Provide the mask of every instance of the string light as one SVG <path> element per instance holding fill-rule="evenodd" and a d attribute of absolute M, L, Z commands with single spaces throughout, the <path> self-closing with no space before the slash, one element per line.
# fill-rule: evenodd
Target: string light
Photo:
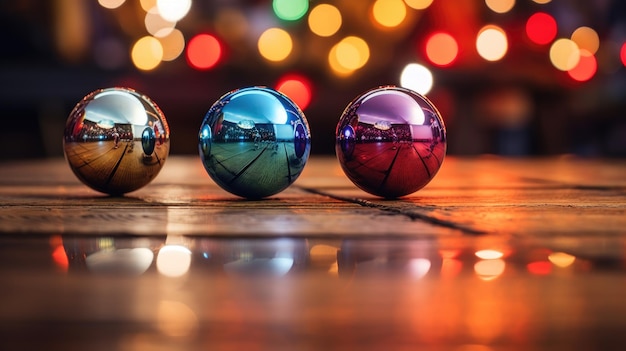
<path fill-rule="evenodd" d="M 160 63 L 163 57 L 163 49 L 159 40 L 151 36 L 144 36 L 135 43 L 131 51 L 131 56 L 133 63 L 138 69 L 147 71 L 155 69 Z"/>
<path fill-rule="evenodd" d="M 478 52 L 481 57 L 488 61 L 497 61 L 503 58 L 508 50 L 508 41 L 505 33 L 503 29 L 494 25 L 487 25 L 480 30 L 476 42 L 476 47 Z"/>
<path fill-rule="evenodd" d="M 308 19 L 308 24 L 311 31 L 317 35 L 324 37 L 328 37 L 333 35 L 340 29 L 342 22 L 342 17 L 340 11 L 335 6 L 328 4 L 320 4 L 313 8 L 310 13 Z"/>
<path fill-rule="evenodd" d="M 585 49 L 580 49 L 580 57 L 577 65 L 567 71 L 568 75 L 573 79 L 580 82 L 584 82 L 590 80 L 595 74 L 597 70 L 597 62 L 595 56 L 590 52 Z"/>
<path fill-rule="evenodd" d="M 372 7 L 372 13 L 373 17 L 376 22 L 384 27 L 395 27 L 401 24 L 404 20 L 406 16 L 406 6 L 402 0 L 376 0 Z"/>
<path fill-rule="evenodd" d="M 189 41 L 186 54 L 188 64 L 192 67 L 199 70 L 206 70 L 214 67 L 219 61 L 222 55 L 222 50 L 221 45 L 217 38 L 209 34 L 198 34 Z"/>
<path fill-rule="evenodd" d="M 436 32 L 427 39 L 426 46 L 426 55 L 430 62 L 438 66 L 449 66 L 455 61 L 458 55 L 458 45 L 456 40 L 450 34 L 442 32 Z"/>
<path fill-rule="evenodd" d="M 262 33 L 258 40 L 258 49 L 261 55 L 267 60 L 277 62 L 285 60 L 291 52 L 293 47 L 292 39 L 288 32 L 279 28 L 274 27 L 268 29 Z"/>
<path fill-rule="evenodd" d="M 561 38 L 556 41 L 551 45 L 549 53 L 551 63 L 555 66 L 554 67 L 562 71 L 567 71 L 573 69 L 578 63 L 580 59 L 580 51 L 576 43 L 569 39 Z"/>
<path fill-rule="evenodd" d="M 599 37 L 596 31 L 592 28 L 583 26 L 578 28 L 573 32 L 571 36 L 571 40 L 575 42 L 581 50 L 583 49 L 587 51 L 592 54 L 596 53 L 599 47 L 600 42 Z"/>
<path fill-rule="evenodd" d="M 555 19 L 549 14 L 541 12 L 537 12 L 530 16 L 526 23 L 526 34 L 531 41 L 540 45 L 550 44 L 555 38 L 557 34 L 557 24 Z"/>

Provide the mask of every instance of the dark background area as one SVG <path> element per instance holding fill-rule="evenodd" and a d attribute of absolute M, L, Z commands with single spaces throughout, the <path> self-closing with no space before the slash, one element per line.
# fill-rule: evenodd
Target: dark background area
<path fill-rule="evenodd" d="M 189 14 L 176 25 L 188 39 L 198 33 L 219 33 L 216 23 L 222 10 L 239 11 L 248 21 L 247 40 L 233 41 L 223 38 L 225 55 L 215 68 L 202 71 L 190 67 L 183 54 L 176 60 L 163 63 L 150 72 L 137 69 L 131 60 L 130 50 L 134 42 L 147 34 L 143 25 L 144 12 L 138 0 L 128 0 L 117 9 L 104 9 L 96 0 L 0 1 L 0 118 L 2 130 L 0 159 L 35 158 L 62 156 L 62 137 L 65 121 L 73 106 L 86 94 L 99 88 L 114 86 L 132 87 L 151 97 L 163 110 L 170 125 L 172 154 L 196 154 L 198 129 L 206 111 L 222 94 L 240 87 L 254 85 L 274 86 L 281 76 L 294 71 L 305 76 L 312 82 L 312 101 L 304 110 L 311 128 L 313 154 L 333 154 L 335 126 L 345 106 L 361 92 L 380 85 L 398 84 L 401 71 L 407 63 L 416 62 L 429 67 L 434 77 L 434 86 L 427 95 L 441 111 L 448 131 L 448 153 L 455 155 L 497 154 L 502 155 L 539 155 L 572 154 L 584 156 L 626 156 L 626 68 L 620 58 L 620 49 L 626 40 L 626 3 L 618 0 L 567 0 L 538 4 L 530 0 L 517 0 L 513 9 L 505 14 L 491 12 L 483 0 L 434 0 L 431 6 L 423 10 L 407 9 L 407 22 L 395 29 L 381 29 L 373 25 L 369 12 L 373 1 L 330 1 L 342 11 L 343 21 L 340 31 L 330 38 L 315 37 L 308 30 L 306 16 L 296 21 L 285 21 L 274 17 L 270 0 L 194 1 Z M 588 81 L 578 83 L 552 65 L 548 56 L 549 46 L 533 44 L 524 36 L 525 21 L 536 11 L 548 12 L 558 20 L 558 37 L 568 38 L 577 27 L 587 26 L 596 30 L 600 39 L 597 73 Z M 322 53 L 345 35 L 359 35 L 370 44 L 370 59 L 365 66 L 347 77 L 333 75 Z M 295 45 L 289 60 L 282 63 L 271 63 L 262 58 L 255 47 L 259 18 L 292 34 Z M 459 56 L 452 66 L 440 67 L 429 64 L 422 49 L 424 37 L 436 30 L 448 31 L 459 40 Z M 476 32 L 487 23 L 497 24 L 507 32 L 509 50 L 501 61 L 489 62 L 479 58 L 474 45 Z M 99 43 L 112 40 L 125 51 L 115 63 L 100 60 L 107 54 Z M 322 2 L 311 1 L 310 8 Z"/>

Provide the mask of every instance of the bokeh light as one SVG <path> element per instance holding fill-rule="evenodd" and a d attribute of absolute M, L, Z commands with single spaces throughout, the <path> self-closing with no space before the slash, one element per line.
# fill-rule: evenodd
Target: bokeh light
<path fill-rule="evenodd" d="M 329 62 L 331 67 L 335 73 L 341 76 L 345 76 L 362 67 L 368 62 L 370 54 L 369 46 L 362 38 L 354 36 L 349 36 L 344 38 L 331 49 L 329 56 Z"/>
<path fill-rule="evenodd" d="M 580 51 L 576 43 L 569 39 L 561 38 L 554 42 L 551 46 L 549 54 L 550 60 L 553 65 L 558 69 L 562 71 L 567 71 L 573 69 L 578 63 L 580 59 Z"/>
<path fill-rule="evenodd" d="M 514 6 L 515 4 L 515 0 L 485 0 L 485 3 L 490 10 L 497 13 L 506 13 L 510 11 Z"/>
<path fill-rule="evenodd" d="M 320 4 L 313 8 L 309 14 L 308 21 L 309 27 L 314 34 L 324 37 L 328 37 L 333 35 L 340 29 L 342 22 L 342 17 L 340 12 L 335 6 L 328 4 Z"/>
<path fill-rule="evenodd" d="M 169 21 L 176 22 L 180 20 L 187 15 L 191 7 L 191 0 L 157 0 L 156 4 L 160 14 L 163 18 Z"/>
<path fill-rule="evenodd" d="M 222 48 L 218 39 L 212 35 L 208 34 L 198 34 L 191 39 L 188 44 L 186 54 L 188 64 L 192 67 L 199 70 L 206 70 L 215 66 L 219 61 L 222 55 Z"/>
<path fill-rule="evenodd" d="M 295 103 L 299 106 L 301 110 L 305 110 L 310 104 L 312 96 L 312 83 L 305 77 L 298 74 L 288 74 L 279 79 L 275 87 L 276 90 L 286 95 Z"/>
<path fill-rule="evenodd" d="M 157 271 L 161 274 L 170 277 L 179 277 L 185 275 L 189 270 L 191 263 L 192 253 L 188 248 L 178 245 L 166 245 L 159 250 L 156 261 Z"/>
<path fill-rule="evenodd" d="M 553 252 L 555 253 L 551 253 L 548 257 L 548 260 L 554 264 L 556 266 L 561 268 L 565 268 L 570 266 L 575 262 L 576 258 L 575 256 L 562 252 Z"/>
<path fill-rule="evenodd" d="M 594 55 L 590 52 L 585 49 L 580 49 L 580 58 L 576 66 L 571 69 L 567 71 L 568 75 L 573 79 L 580 82 L 584 82 L 590 80 L 595 74 L 597 70 L 597 61 Z"/>
<path fill-rule="evenodd" d="M 596 54 L 598 50 L 600 43 L 599 37 L 597 32 L 593 28 L 583 26 L 578 28 L 573 32 L 571 36 L 571 40 L 575 42 L 581 50 L 585 50 L 592 54 Z"/>
<path fill-rule="evenodd" d="M 550 15 L 543 12 L 538 12 L 530 16 L 526 23 L 526 33 L 529 39 L 536 44 L 543 45 L 550 43 L 554 40 L 557 34 L 557 21 Z"/>
<path fill-rule="evenodd" d="M 157 7 L 155 6 L 148 11 L 145 16 L 144 22 L 147 32 L 156 37 L 161 37 L 166 36 L 172 32 L 175 28 L 176 22 L 165 20 L 161 15 Z"/>
<path fill-rule="evenodd" d="M 162 60 L 163 56 L 163 49 L 159 40 L 151 36 L 144 36 L 135 42 L 131 51 L 131 56 L 133 63 L 138 69 L 147 71 L 152 70 L 158 66 Z"/>
<path fill-rule="evenodd" d="M 418 10 L 422 10 L 427 8 L 432 4 L 433 0 L 405 0 L 406 5 L 414 9 Z"/>
<path fill-rule="evenodd" d="M 297 20 L 301 18 L 305 15 L 308 10 L 309 4 L 309 0 L 273 0 L 272 6 L 275 14 L 279 18 L 283 20 L 293 21 Z"/>
<path fill-rule="evenodd" d="M 372 7 L 372 14 L 375 21 L 379 24 L 385 27 L 395 27 L 401 24 L 405 19 L 407 10 L 405 4 L 402 0 L 376 0 Z"/>
<path fill-rule="evenodd" d="M 146 12 L 148 12 L 151 8 L 156 7 L 157 3 L 157 0 L 140 0 L 140 5 L 142 9 Z"/>
<path fill-rule="evenodd" d="M 475 256 L 482 259 L 488 260 L 495 259 L 499 259 L 501 258 L 505 255 L 502 251 L 490 249 L 482 249 L 484 250 L 479 250 L 475 252 Z"/>
<path fill-rule="evenodd" d="M 532 0 L 536 3 L 541 4 L 546 4 L 552 1 L 550 0 Z"/>
<path fill-rule="evenodd" d="M 623 65 L 626 66 L 626 42 L 622 44 L 620 51 L 620 58 Z"/>
<path fill-rule="evenodd" d="M 162 61 L 173 61 L 181 55 L 184 50 L 185 46 L 185 42 L 183 33 L 179 29 L 175 29 L 167 35 L 162 37 L 157 38 L 160 42 L 163 48 L 163 54 Z"/>
<path fill-rule="evenodd" d="M 262 33 L 258 40 L 258 49 L 261 55 L 267 60 L 277 62 L 285 60 L 289 55 L 293 48 L 292 38 L 288 32 L 279 28 L 274 27 L 268 29 Z"/>
<path fill-rule="evenodd" d="M 429 37 L 426 42 L 426 55 L 430 62 L 438 66 L 449 66 L 454 62 L 458 55 L 459 49 L 458 44 L 454 37 L 447 33 L 441 32 L 436 32 Z"/>
<path fill-rule="evenodd" d="M 400 86 L 405 88 L 410 89 L 420 94 L 425 95 L 431 90 L 434 82 L 433 76 L 430 70 L 424 66 L 420 64 L 416 63 L 408 63 L 404 68 L 401 73 L 400 78 Z"/>
<path fill-rule="evenodd" d="M 103 7 L 109 9 L 114 9 L 119 7 L 126 1 L 124 0 L 98 0 L 98 3 Z"/>
<path fill-rule="evenodd" d="M 486 25 L 480 30 L 476 40 L 476 47 L 478 52 L 481 57 L 488 61 L 498 61 L 504 57 L 508 49 L 508 42 L 506 34 L 502 28 L 494 25 Z"/>

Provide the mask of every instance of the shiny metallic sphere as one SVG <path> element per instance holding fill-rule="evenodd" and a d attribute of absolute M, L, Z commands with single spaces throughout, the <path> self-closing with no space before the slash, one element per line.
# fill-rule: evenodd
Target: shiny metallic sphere
<path fill-rule="evenodd" d="M 345 175 L 357 186 L 368 193 L 386 198 L 397 198 L 413 193 L 427 185 L 439 170 L 446 154 L 446 131 L 442 117 L 433 104 L 425 97 L 408 89 L 392 86 L 386 86 L 369 90 L 355 98 L 345 109 L 337 125 L 335 151 Z"/>
<path fill-rule="evenodd" d="M 259 199 L 279 193 L 292 184 L 299 176 L 303 170 L 310 154 L 310 130 L 304 113 L 288 97 L 273 89 L 265 87 L 248 87 L 229 92 L 214 103 L 207 113 L 201 125 L 199 133 L 199 154 L 207 173 L 223 189 L 238 196 L 251 199 Z"/>
<path fill-rule="evenodd" d="M 170 147 L 170 131 L 164 115 L 157 105 L 145 95 L 128 88 L 115 87 L 97 90 L 85 96 L 72 110 L 67 120 L 64 133 L 63 144 L 65 157 L 74 174 L 85 184 L 95 190 L 112 195 L 121 195 L 138 189 L 146 185 L 156 177 L 168 156 Z"/>

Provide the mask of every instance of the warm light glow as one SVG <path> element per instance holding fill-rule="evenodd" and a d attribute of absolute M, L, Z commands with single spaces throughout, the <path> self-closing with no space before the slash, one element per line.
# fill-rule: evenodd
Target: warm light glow
<path fill-rule="evenodd" d="M 199 324 L 197 316 L 193 310 L 183 303 L 175 301 L 161 301 L 159 304 L 156 312 L 157 316 L 157 325 L 162 334 L 172 337 L 183 337 L 191 335 L 197 330 Z"/>
<path fill-rule="evenodd" d="M 158 38 L 163 48 L 163 61 L 170 61 L 174 60 L 180 56 L 183 51 L 185 47 L 185 42 L 184 37 L 181 31 L 175 28 L 171 33 L 163 37 Z"/>
<path fill-rule="evenodd" d="M 431 4 L 432 4 L 433 0 L 405 0 L 405 3 L 410 7 L 414 9 L 421 10 L 428 8 Z"/>
<path fill-rule="evenodd" d="M 159 250 L 156 262 L 156 268 L 160 274 L 170 277 L 179 277 L 187 273 L 190 267 L 192 253 L 188 248 L 178 245 L 166 245 Z"/>
<path fill-rule="evenodd" d="M 133 46 L 131 53 L 131 57 L 134 65 L 141 70 L 152 70 L 158 66 L 162 60 L 163 56 L 163 49 L 159 40 L 151 36 L 146 36 L 139 39 Z"/>
<path fill-rule="evenodd" d="M 191 0 L 157 0 L 156 4 L 160 14 L 165 19 L 169 21 L 176 22 L 180 20 L 187 15 L 191 7 Z"/>
<path fill-rule="evenodd" d="M 433 85 L 433 76 L 429 69 L 422 65 L 415 63 L 410 63 L 405 66 L 401 73 L 400 80 L 400 86 L 414 91 L 423 95 L 426 95 L 431 89 Z"/>
<path fill-rule="evenodd" d="M 258 41 L 258 49 L 261 55 L 267 60 L 276 62 L 285 60 L 291 52 L 293 47 L 292 39 L 288 32 L 279 28 L 270 28 L 261 34 Z"/>
<path fill-rule="evenodd" d="M 51 236 L 49 242 L 52 249 L 53 249 L 52 254 L 52 258 L 58 269 L 63 272 L 67 271 L 69 267 L 69 260 L 65 251 L 62 238 L 60 235 Z"/>
<path fill-rule="evenodd" d="M 546 261 L 535 261 L 537 262 L 532 262 L 527 264 L 527 269 L 531 274 L 538 275 L 546 275 L 552 272 L 552 265 L 550 262 Z"/>
<path fill-rule="evenodd" d="M 332 47 L 329 53 L 329 64 L 334 73 L 340 76 L 346 76 L 365 65 L 369 59 L 370 52 L 367 43 L 361 38 L 353 36 L 348 36 Z"/>
<path fill-rule="evenodd" d="M 556 68 L 562 71 L 567 71 L 574 68 L 580 60 L 580 51 L 576 43 L 569 39 L 561 38 L 563 39 L 559 39 L 552 44 L 549 55 L 552 63 Z"/>
<path fill-rule="evenodd" d="M 571 40 L 573 41 L 578 45 L 579 49 L 588 51 L 592 55 L 596 53 L 599 47 L 600 42 L 599 37 L 596 31 L 589 27 L 579 27 L 572 33 Z"/>
<path fill-rule="evenodd" d="M 622 44 L 620 51 L 620 58 L 623 65 L 626 66 L 626 42 Z"/>
<path fill-rule="evenodd" d="M 461 273 L 464 264 L 460 260 L 452 258 L 443 258 L 441 266 L 441 271 L 440 273 L 442 278 L 451 278 L 456 276 Z"/>
<path fill-rule="evenodd" d="M 475 272 L 481 280 L 489 281 L 494 279 L 501 275 L 504 272 L 506 265 L 504 261 L 500 259 L 490 259 L 486 260 L 482 260 L 478 262 L 474 266 L 474 270 Z"/>
<path fill-rule="evenodd" d="M 372 14 L 375 21 L 381 25 L 385 27 L 395 27 L 401 24 L 404 20 L 406 16 L 406 8 L 405 3 L 401 0 L 376 0 L 373 5 L 372 10 Z"/>
<path fill-rule="evenodd" d="M 146 14 L 144 21 L 146 29 L 150 34 L 156 37 L 162 37 L 166 36 L 172 32 L 175 28 L 176 22 L 165 20 L 160 14 L 157 7 L 152 7 Z"/>
<path fill-rule="evenodd" d="M 440 66 L 448 66 L 452 64 L 457 57 L 459 49 L 457 42 L 450 34 L 442 32 L 436 32 L 427 39 L 426 46 L 426 54 L 428 59 L 434 64 Z"/>
<path fill-rule="evenodd" d="M 114 9 L 119 7 L 126 1 L 124 0 L 98 0 L 98 2 L 101 6 L 106 8 L 109 9 Z"/>
<path fill-rule="evenodd" d="M 571 69 L 567 71 L 568 75 L 573 79 L 577 81 L 582 82 L 590 80 L 595 74 L 597 70 L 597 60 L 593 54 L 586 50 L 580 50 L 580 57 L 579 61 L 577 65 Z"/>
<path fill-rule="evenodd" d="M 506 13 L 510 11 L 514 6 L 515 4 L 515 0 L 485 0 L 485 4 L 486 4 L 488 8 L 497 13 Z"/>
<path fill-rule="evenodd" d="M 552 1 L 550 0 L 532 0 L 536 3 L 541 4 L 546 4 Z"/>
<path fill-rule="evenodd" d="M 145 12 L 147 12 L 158 4 L 156 0 L 140 0 L 140 4 L 142 8 Z"/>
<path fill-rule="evenodd" d="M 484 250 L 480 250 L 475 252 L 475 256 L 479 258 L 487 260 L 492 259 L 498 259 L 503 257 L 504 256 L 503 252 L 495 250 L 490 249 L 486 249 Z"/>
<path fill-rule="evenodd" d="M 571 265 L 575 262 L 575 256 L 562 252 L 556 252 L 552 253 L 548 256 L 548 260 L 558 267 L 565 268 Z"/>
<path fill-rule="evenodd" d="M 544 45 L 553 41 L 557 34 L 557 24 L 555 19 L 549 14 L 541 12 L 538 12 L 529 17 L 526 23 L 526 33 L 529 39 L 536 44 Z"/>
<path fill-rule="evenodd" d="M 407 267 L 412 276 L 417 279 L 420 279 L 426 275 L 429 271 L 431 267 L 431 261 L 425 258 L 415 258 L 408 261 Z"/>
<path fill-rule="evenodd" d="M 479 55 L 488 61 L 497 61 L 504 57 L 508 49 L 508 42 L 506 34 L 500 27 L 493 25 L 487 25 L 480 30 L 476 41 L 476 47 Z"/>
<path fill-rule="evenodd" d="M 299 106 L 301 110 L 305 110 L 308 107 L 311 100 L 311 84 L 309 80 L 300 75 L 290 74 L 292 75 L 287 75 L 281 78 L 276 85 L 275 89 L 289 97 L 291 100 Z"/>
<path fill-rule="evenodd" d="M 272 4 L 274 12 L 279 19 L 292 21 L 297 20 L 301 18 L 305 15 L 308 10 L 309 2 L 308 0 L 273 0 L 273 4 Z"/>
<path fill-rule="evenodd" d="M 308 18 L 308 24 L 311 31 L 317 35 L 324 37 L 331 36 L 337 32 L 341 26 L 342 22 L 342 17 L 340 12 L 335 6 L 328 4 L 320 4 L 312 9 Z"/>
<path fill-rule="evenodd" d="M 220 60 L 222 53 L 221 44 L 215 37 L 209 34 L 198 34 L 189 41 L 186 54 L 189 65 L 196 69 L 203 70 L 209 69 L 215 66 Z"/>

